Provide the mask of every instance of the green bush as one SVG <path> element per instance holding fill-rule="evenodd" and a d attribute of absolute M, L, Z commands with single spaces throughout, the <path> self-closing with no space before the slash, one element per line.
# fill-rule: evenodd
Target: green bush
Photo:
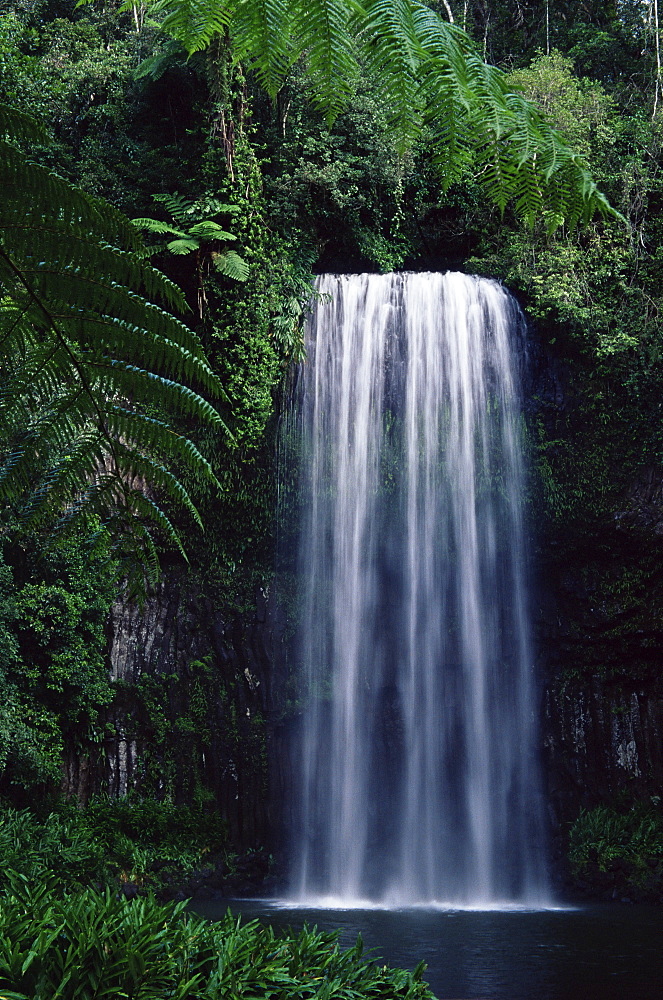
<path fill-rule="evenodd" d="M 242 998 L 353 1000 L 360 997 L 375 1000 L 413 1000 L 433 997 L 422 980 L 423 964 L 411 973 L 382 966 L 363 959 L 361 939 L 353 949 L 341 951 L 335 935 L 306 929 L 281 936 L 256 921 L 243 924 L 229 913 L 221 922 L 211 923 L 184 912 L 184 904 L 159 904 L 151 897 L 128 902 L 110 893 L 88 890 L 56 899 L 48 884 L 36 888 L 16 877 L 0 909 L 0 996 L 5 1000 L 118 1000 L 238 1000 Z"/>
<path fill-rule="evenodd" d="M 32 883 L 57 878 L 61 886 L 68 887 L 85 884 L 92 880 L 105 880 L 109 873 L 103 847 L 100 843 L 94 841 L 79 817 L 51 813 L 44 821 L 40 821 L 28 810 L 17 810 L 9 808 L 0 811 L 0 892 L 8 887 L 15 875 Z"/>
<path fill-rule="evenodd" d="M 99 884 L 134 883 L 157 890 L 171 883 L 183 882 L 209 855 L 226 854 L 226 827 L 217 813 L 206 814 L 190 808 L 152 801 L 115 801 L 98 799 L 84 810 L 71 806 L 64 806 L 40 819 L 28 810 L 0 809 L 0 892 L 16 874 L 32 883 L 54 877 L 64 889 Z"/>
<path fill-rule="evenodd" d="M 610 806 L 600 806 L 592 810 L 583 810 L 571 828 L 569 838 L 569 859 L 575 874 L 582 875 L 593 865 L 598 866 L 599 871 L 607 872 L 620 863 L 625 864 L 630 870 L 635 883 L 644 877 L 648 870 L 663 863 L 663 815 L 657 802 L 650 805 L 637 805 L 626 811 L 620 811 Z"/>
<path fill-rule="evenodd" d="M 85 809 L 84 818 L 91 842 L 101 844 L 111 867 L 124 880 L 129 880 L 157 889 L 172 880 L 184 879 L 210 855 L 227 854 L 227 827 L 219 814 L 153 800 L 124 800 L 96 799 Z"/>

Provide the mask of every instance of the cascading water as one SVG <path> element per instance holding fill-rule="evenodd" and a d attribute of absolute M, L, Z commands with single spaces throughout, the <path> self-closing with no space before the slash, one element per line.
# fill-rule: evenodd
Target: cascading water
<path fill-rule="evenodd" d="M 300 488 L 303 499 L 298 572 L 302 585 L 299 652 L 304 666 L 306 690 L 293 851 L 292 896 L 303 901 L 330 897 L 347 904 L 364 900 L 396 905 L 433 904 L 488 906 L 509 903 L 541 905 L 547 894 L 542 852 L 543 832 L 535 750 L 536 730 L 521 503 L 523 494 L 518 373 L 523 321 L 513 300 L 499 284 L 461 274 L 329 275 L 318 278 L 319 297 L 309 329 L 308 359 L 302 367 L 292 420 L 300 437 Z"/>

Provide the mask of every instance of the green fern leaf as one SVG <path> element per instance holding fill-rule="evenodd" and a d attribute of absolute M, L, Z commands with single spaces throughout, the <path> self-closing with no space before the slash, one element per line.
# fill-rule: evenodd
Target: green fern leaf
<path fill-rule="evenodd" d="M 186 238 L 174 240 L 168 243 L 167 247 L 170 252 L 177 255 L 184 255 L 200 249 L 200 244 L 199 240 L 186 237 Z"/>
<path fill-rule="evenodd" d="M 190 227 L 189 234 L 204 240 L 210 241 L 213 240 L 232 241 L 236 240 L 236 236 L 226 231 L 218 224 L 210 220 L 206 220 Z"/>
<path fill-rule="evenodd" d="M 4 196 L 0 206 L 0 335 L 3 345 L 3 365 L 0 375 L 0 432 L 3 459 L 0 469 L 0 496 L 16 505 L 24 522 L 45 527 L 57 521 L 57 534 L 74 526 L 104 524 L 132 580 L 137 583 L 146 565 L 151 579 L 159 570 L 150 526 L 181 550 L 181 542 L 159 498 L 184 507 L 198 524 L 200 519 L 193 503 L 169 465 L 185 466 L 218 486 L 213 470 L 192 442 L 165 420 L 152 419 L 144 410 L 157 404 L 165 412 L 227 429 L 210 399 L 225 398 L 222 387 L 208 365 L 198 336 L 162 306 L 185 307 L 181 290 L 143 260 L 144 250 L 138 228 L 109 205 L 85 194 L 26 158 L 12 140 L 42 136 L 29 120 L 0 105 L 0 182 Z M 150 220 L 138 220 L 150 230 L 179 236 L 179 231 Z M 168 202 L 185 218 L 191 204 L 175 195 Z M 200 243 L 183 233 L 195 249 Z"/>
<path fill-rule="evenodd" d="M 223 253 L 213 252 L 211 255 L 214 266 L 223 275 L 237 281 L 243 282 L 249 279 L 250 269 L 248 264 L 234 251 L 227 251 Z"/>

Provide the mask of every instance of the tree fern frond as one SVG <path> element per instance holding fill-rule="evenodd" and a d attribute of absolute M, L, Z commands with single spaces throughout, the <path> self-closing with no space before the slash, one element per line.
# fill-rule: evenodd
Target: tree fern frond
<path fill-rule="evenodd" d="M 422 0 L 274 0 L 159 0 L 159 9 L 169 12 L 163 26 L 191 52 L 204 48 L 217 31 L 230 37 L 234 57 L 248 63 L 269 95 L 275 97 L 293 60 L 305 53 L 313 100 L 331 121 L 346 104 L 358 62 L 368 67 L 379 83 L 387 116 L 401 149 L 422 135 L 423 126 L 432 126 L 442 142 L 433 152 L 446 186 L 470 164 L 464 137 L 473 136 L 472 153 L 478 170 L 486 172 L 485 190 L 502 209 L 510 199 L 531 220 L 537 204 L 577 222 L 597 214 L 618 216 L 593 183 L 587 168 L 522 96 L 510 93 L 505 74 L 483 62 L 465 31 L 443 19 Z"/>
<path fill-rule="evenodd" d="M 230 437 L 231 434 L 218 412 L 209 402 L 189 388 L 157 374 L 112 359 L 109 363 L 111 370 L 107 385 L 107 394 L 111 391 L 145 403 L 156 402 L 168 409 L 183 415 L 220 428 Z"/>
<path fill-rule="evenodd" d="M 2 208 L 4 212 L 11 209 L 16 201 L 23 204 L 23 210 L 34 218 L 40 216 L 62 226 L 96 232 L 98 242 L 105 241 L 110 245 L 120 244 L 131 249 L 140 245 L 140 236 L 128 220 L 118 210 L 99 199 L 89 196 L 47 169 L 31 161 L 10 142 L 0 139 L 0 177 L 3 193 Z"/>
<path fill-rule="evenodd" d="M 40 124 L 32 117 L 0 101 L 0 137 L 14 141 L 20 140 L 46 144 L 48 140 L 47 134 Z"/>
<path fill-rule="evenodd" d="M 143 517 L 148 523 L 155 523 L 172 546 L 178 549 L 187 563 L 188 558 L 178 533 L 164 511 L 148 496 L 140 490 L 131 490 L 128 496 L 132 507 L 138 515 Z"/>
<path fill-rule="evenodd" d="M 201 454 L 192 441 L 176 432 L 164 422 L 116 405 L 109 414 L 109 422 L 116 431 L 119 438 L 128 442 L 132 442 L 138 447 L 144 447 L 149 451 L 155 451 L 155 444 L 160 446 L 163 453 L 181 460 L 194 471 L 210 481 L 216 486 L 220 486 L 210 464 Z"/>
<path fill-rule="evenodd" d="M 182 231 L 177 229 L 162 221 L 150 218 L 135 218 L 131 220 L 132 224 L 143 231 L 161 234 L 167 234 L 185 238 L 187 234 Z"/>
<path fill-rule="evenodd" d="M 238 0 L 233 10 L 229 28 L 235 58 L 246 63 L 255 74 L 261 85 L 273 99 L 281 88 L 289 68 L 302 51 L 296 47 L 296 37 L 292 32 L 293 8 L 291 0 Z M 313 0 L 314 5 L 319 0 Z"/>
<path fill-rule="evenodd" d="M 234 251 L 230 250 L 223 253 L 219 253 L 212 251 L 211 256 L 215 269 L 225 276 L 237 281 L 243 282 L 249 279 L 250 268 L 247 262 L 238 254 Z"/>
<path fill-rule="evenodd" d="M 355 19 L 363 57 L 385 93 L 388 119 L 403 148 L 421 131 L 421 107 L 418 74 L 421 61 L 421 50 L 417 39 L 410 0 L 365 0 L 361 16 Z"/>
<path fill-rule="evenodd" d="M 211 370 L 205 359 L 155 332 L 146 340 L 144 352 L 137 350 L 143 330 L 140 325 L 129 323 L 108 314 L 100 315 L 89 312 L 74 311 L 70 312 L 53 313 L 54 318 L 65 323 L 72 334 L 85 339 L 85 343 L 96 347 L 97 353 L 86 354 L 82 360 L 86 364 L 98 361 L 99 357 L 112 358 L 129 362 L 140 359 L 148 361 L 152 370 L 161 371 L 175 382 L 192 382 L 201 386 L 217 398 L 228 399 L 217 377 Z"/>
<path fill-rule="evenodd" d="M 233 241 L 237 239 L 235 235 L 226 231 L 219 225 L 211 220 L 205 220 L 190 227 L 189 234 L 198 237 L 202 240 L 207 241 L 221 240 L 222 241 Z"/>
<path fill-rule="evenodd" d="M 201 360 L 210 379 L 208 388 L 215 396 L 223 393 L 205 360 L 199 336 L 172 315 L 148 300 L 100 274 L 67 266 L 60 268 L 56 262 L 41 262 L 35 269 L 31 263 L 22 265 L 22 273 L 31 280 L 32 287 L 52 304 L 53 313 L 64 308 L 84 330 L 86 313 L 92 300 L 96 302 L 96 310 L 93 321 L 113 314 L 116 321 L 122 321 L 134 330 L 144 324 L 148 315 L 153 333 L 175 346 L 176 360 L 182 350 Z M 151 341 L 146 341 L 142 357 L 149 365 Z M 136 354 L 136 345 L 129 340 L 126 344 L 126 353 Z M 119 348 L 122 340 L 114 339 L 108 342 L 109 347 L 114 344 Z M 88 343 L 82 333 L 82 346 Z"/>
<path fill-rule="evenodd" d="M 176 192 L 172 194 L 159 194 L 153 195 L 153 200 L 158 203 L 163 204 L 165 209 L 178 223 L 182 224 L 186 222 L 190 216 L 193 202 Z"/>
<path fill-rule="evenodd" d="M 186 255 L 199 249 L 200 245 L 196 239 L 184 238 L 182 239 L 177 239 L 168 243 L 166 248 L 172 253 L 178 255 Z"/>
<path fill-rule="evenodd" d="M 333 120 L 347 104 L 353 94 L 353 84 L 358 75 L 357 52 L 349 20 L 357 13 L 353 6 L 342 0 L 296 0 L 293 6 L 293 32 L 296 37 L 308 40 L 305 51 L 307 70 L 311 80 L 314 99 L 329 121 Z"/>
<path fill-rule="evenodd" d="M 202 530 L 203 524 L 199 513 L 188 493 L 179 480 L 164 466 L 135 450 L 128 448 L 121 444 L 119 450 L 121 464 L 128 477 L 139 477 L 153 484 L 161 491 L 171 499 L 177 502 L 179 506 L 187 509 L 195 522 Z"/>
<path fill-rule="evenodd" d="M 108 204 L 87 195 L 30 160 L 10 140 L 37 135 L 28 122 L 0 109 L 0 128 L 8 138 L 0 140 L 0 326 L 0 430 L 3 460 L 0 470 L 0 496 L 18 505 L 24 518 L 45 527 L 61 511 L 60 526 L 102 518 L 107 530 L 124 533 L 115 544 L 133 555 L 136 567 L 157 553 L 146 522 L 151 521 L 170 542 L 182 548 L 170 518 L 149 494 L 150 483 L 169 501 L 183 505 L 199 524 L 199 514 L 168 464 L 182 464 L 218 486 L 213 470 L 192 442 L 164 420 L 152 419 L 141 408 L 152 406 L 227 430 L 215 406 L 200 394 L 225 399 L 224 391 L 206 360 L 199 338 L 160 304 L 183 306 L 182 292 L 142 259 L 142 240 L 138 229 Z"/>
<path fill-rule="evenodd" d="M 159 557 L 152 537 L 146 526 L 133 519 L 121 518 L 117 515 L 105 524 L 109 531 L 117 536 L 126 538 L 129 542 L 127 546 L 128 554 L 120 560 L 118 573 L 126 582 L 126 590 L 129 597 L 137 597 L 142 598 L 144 589 L 144 579 L 153 586 L 159 581 L 160 575 Z M 140 548 L 144 554 L 144 564 L 138 568 L 131 552 Z"/>
<path fill-rule="evenodd" d="M 154 6 L 160 12 L 167 12 L 160 28 L 182 43 L 189 54 L 205 49 L 216 34 L 225 34 L 232 21 L 234 3 L 224 3 L 219 0 L 165 0 Z"/>

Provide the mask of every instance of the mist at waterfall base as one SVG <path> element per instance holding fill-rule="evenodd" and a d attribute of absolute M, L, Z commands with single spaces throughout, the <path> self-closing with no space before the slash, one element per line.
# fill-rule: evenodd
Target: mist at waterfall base
<path fill-rule="evenodd" d="M 537 699 L 530 637 L 523 504 L 524 487 L 520 377 L 525 348 L 522 317 L 512 297 L 497 283 L 460 274 L 322 275 L 286 434 L 299 462 L 298 577 L 300 583 L 298 657 L 303 710 L 292 811 L 290 900 L 301 904 L 481 907 L 542 906 L 549 902 L 536 739 Z"/>

